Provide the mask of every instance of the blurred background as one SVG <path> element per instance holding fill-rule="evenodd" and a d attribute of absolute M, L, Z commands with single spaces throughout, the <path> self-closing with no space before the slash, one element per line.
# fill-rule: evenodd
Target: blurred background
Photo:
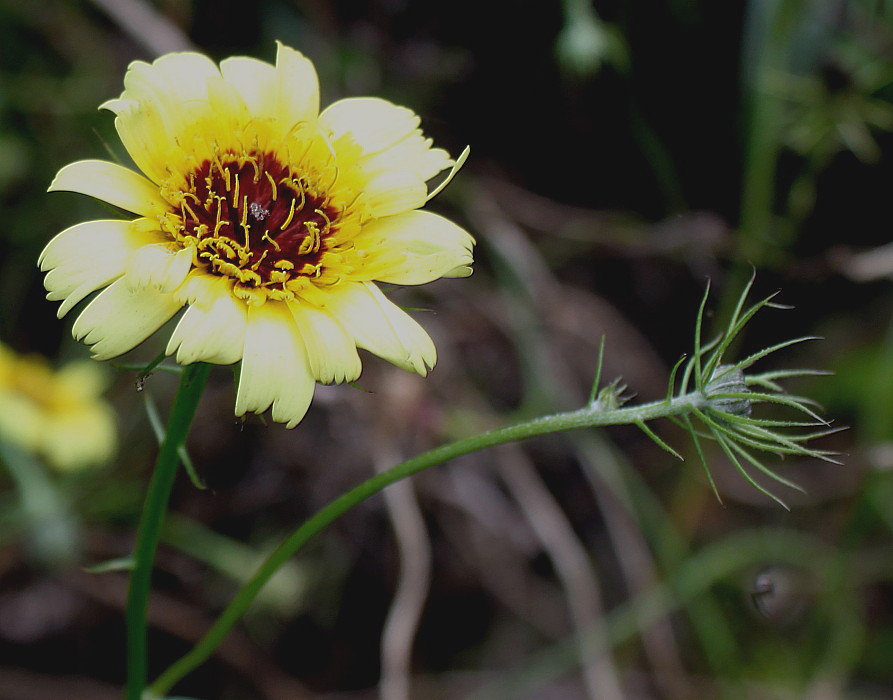
<path fill-rule="evenodd" d="M 756 297 L 774 292 L 794 310 L 766 310 L 752 322 L 740 345 L 744 353 L 803 334 L 824 337 L 769 358 L 763 369 L 807 366 L 834 372 L 790 387 L 819 401 L 834 424 L 850 427 L 819 445 L 842 452 L 843 466 L 789 458 L 776 469 L 803 487 L 803 494 L 773 485 L 790 512 L 761 495 L 714 449 L 706 455 L 723 501 L 716 499 L 685 433 L 667 422 L 652 427 L 688 459 L 679 463 L 636 430 L 581 431 L 474 454 L 436 468 L 371 499 L 336 523 L 281 571 L 216 656 L 175 688 L 178 695 L 204 699 L 383 698 L 885 698 L 893 695 L 893 248 L 890 243 L 893 172 L 893 3 L 883 0 L 682 0 L 425 3 L 408 0 L 156 0 L 0 0 L 0 341 L 16 353 L 44 356 L 57 368 L 88 356 L 45 296 L 35 259 L 50 237 L 74 223 L 104 216 L 102 206 L 84 196 L 45 193 L 56 170 L 72 160 L 124 155 L 102 102 L 119 94 L 128 62 L 193 47 L 217 60 L 239 53 L 273 61 L 277 38 L 315 61 L 325 104 L 344 96 L 379 95 L 418 111 L 427 134 L 455 155 L 470 144 L 470 162 L 430 207 L 467 227 L 478 238 L 474 276 L 394 292 L 436 339 L 440 364 L 425 380 L 366 355 L 361 387 L 321 387 L 306 419 L 293 432 L 258 419 L 234 421 L 232 372 L 215 368 L 188 446 L 202 489 L 180 476 L 159 553 L 150 617 L 153 678 L 190 648 L 266 553 L 324 503 L 373 474 L 432 446 L 509 422 L 583 404 L 606 336 L 604 378 L 622 376 L 639 402 L 663 396 L 670 367 L 691 348 L 695 315 L 708 278 L 712 286 L 707 325 L 719 324 L 754 270 Z M 116 699 L 124 678 L 123 609 L 128 579 L 109 562 L 129 554 L 157 444 L 150 416 L 166 416 L 177 378 L 160 370 L 143 382 L 114 362 L 103 365 L 119 447 L 92 467 L 56 467 L 48 454 L 4 445 L 0 475 L 0 699 Z M 117 363 L 147 363 L 165 347 L 164 330 Z"/>

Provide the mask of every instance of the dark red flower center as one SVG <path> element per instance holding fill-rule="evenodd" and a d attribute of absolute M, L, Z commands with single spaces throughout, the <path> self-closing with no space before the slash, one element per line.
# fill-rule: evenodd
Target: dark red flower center
<path fill-rule="evenodd" d="M 221 153 L 212 160 L 206 160 L 188 176 L 188 188 L 179 204 L 180 214 L 176 227 L 178 240 L 195 245 L 199 262 L 205 264 L 211 273 L 233 277 L 243 284 L 254 287 L 282 285 L 295 276 L 318 277 L 324 265 L 326 253 L 331 250 L 339 213 L 303 177 L 284 165 L 271 153 Z"/>

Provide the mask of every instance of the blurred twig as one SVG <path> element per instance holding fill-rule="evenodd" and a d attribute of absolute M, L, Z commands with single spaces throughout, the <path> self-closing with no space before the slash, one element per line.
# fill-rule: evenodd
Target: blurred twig
<path fill-rule="evenodd" d="M 479 229 L 487 231 L 487 242 L 494 247 L 503 263 L 508 266 L 506 289 L 521 287 L 532 309 L 516 302 L 508 318 L 514 318 L 519 348 L 527 354 L 528 380 L 534 382 L 527 392 L 538 392 L 538 402 L 574 402 L 581 392 L 574 387 L 580 383 L 567 373 L 567 364 L 555 356 L 555 343 L 546 343 L 537 329 L 540 324 L 553 327 L 559 323 L 562 296 L 551 274 L 522 233 L 491 200 L 479 192 L 472 207 Z M 596 480 L 592 491 L 600 504 L 609 536 L 622 563 L 622 571 L 632 593 L 638 593 L 651 582 L 656 567 L 640 530 L 636 536 L 630 527 L 630 516 L 635 517 L 635 511 L 629 508 L 629 497 L 619 479 L 605 480 L 601 467 L 586 471 L 588 476 Z M 671 697 L 680 697 L 684 694 L 685 678 L 675 637 L 667 621 L 657 621 L 651 626 L 643 626 L 642 632 L 646 653 L 655 669 L 659 669 L 664 691 Z M 593 456 L 593 445 L 602 442 L 594 433 L 583 436 L 569 436 L 578 446 L 585 441 L 584 455 Z M 600 449 L 599 454 L 603 457 L 611 454 L 608 449 Z M 618 469 L 609 465 L 603 467 L 616 475 Z M 554 341 L 554 336 L 546 331 L 545 335 Z M 627 509 L 615 507 L 625 502 Z M 529 317 L 537 314 L 537 322 Z M 636 353 L 626 352 L 628 358 Z"/>
<path fill-rule="evenodd" d="M 423 516 L 416 497 L 412 480 L 407 479 L 396 483 L 384 491 L 383 495 L 398 547 L 400 574 L 396 592 L 387 616 L 382 634 L 379 693 L 382 700 L 408 700 L 411 696 L 411 663 L 413 646 L 419 622 L 429 592 L 431 573 L 431 547 Z M 376 413 L 373 461 L 376 471 L 382 472 L 404 459 L 397 441 L 415 435 L 413 415 L 417 414 L 420 398 L 416 384 L 406 375 L 400 374 L 389 384 L 383 397 L 386 408 Z M 394 432 L 394 425 L 404 428 L 399 434 Z"/>
<path fill-rule="evenodd" d="M 55 697 L 71 700 L 115 700 L 120 697 L 118 689 L 111 685 L 76 675 L 40 674 L 17 668 L 0 668 L 0 696 L 7 700 L 44 700 Z"/>
<path fill-rule="evenodd" d="M 454 464 L 446 467 L 446 485 L 437 491 L 437 496 L 460 511 L 465 517 L 455 526 L 451 518 L 441 518 L 445 533 L 456 540 L 456 549 L 478 572 L 482 584 L 490 594 L 514 615 L 547 639 L 557 640 L 566 634 L 565 605 L 552 594 L 550 584 L 528 573 L 526 564 L 533 556 L 536 544 L 520 514 L 483 465 Z"/>
<path fill-rule="evenodd" d="M 560 508 L 538 476 L 531 462 L 522 449 L 515 445 L 508 445 L 500 448 L 499 474 L 512 493 L 554 565 L 568 601 L 572 622 L 579 640 L 579 653 L 588 697 L 621 700 L 624 696 L 623 687 L 617 670 L 603 640 L 595 639 L 603 613 L 600 583 L 584 549 Z M 585 630 L 595 630 L 594 634 L 584 635 Z"/>
<path fill-rule="evenodd" d="M 194 50 L 194 46 L 183 30 L 149 4 L 140 0 L 91 0 L 94 4 L 104 12 L 136 43 L 144 48 L 153 56 L 160 56 L 167 53 Z"/>
<path fill-rule="evenodd" d="M 431 550 L 426 527 L 413 488 L 412 481 L 407 479 L 392 485 L 383 494 L 398 545 L 400 566 L 400 578 L 395 596 L 387 617 L 382 635 L 380 694 L 381 700 L 406 700 L 410 698 L 411 657 L 417 626 L 429 591 L 431 568 Z M 383 471 L 401 460 L 394 454 L 383 451 L 375 456 L 376 469 Z"/>

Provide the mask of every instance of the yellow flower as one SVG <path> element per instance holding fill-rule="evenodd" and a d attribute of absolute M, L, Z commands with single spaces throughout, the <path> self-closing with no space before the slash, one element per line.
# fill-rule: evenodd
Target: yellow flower
<path fill-rule="evenodd" d="M 72 163 L 60 171 L 49 189 L 88 194 L 139 216 L 131 221 L 105 220 L 77 224 L 54 237 L 39 258 L 50 300 L 61 300 L 60 317 L 93 291 L 107 287 L 86 306 L 73 326 L 74 337 L 91 345 L 95 359 L 108 359 L 132 349 L 187 305 L 166 348 L 179 362 L 242 363 L 235 413 L 272 411 L 272 418 L 294 428 L 308 409 L 316 383 L 353 381 L 362 371 L 358 347 L 424 376 L 436 361 L 435 345 L 419 325 L 384 296 L 375 281 L 412 285 L 471 274 L 473 237 L 447 219 L 420 209 L 429 197 L 427 181 L 455 163 L 421 134 L 419 117 L 410 110 L 376 98 L 341 99 L 319 113 L 319 82 L 311 61 L 280 43 L 275 66 L 247 57 L 231 57 L 217 65 L 198 53 L 169 54 L 150 64 L 134 61 L 125 74 L 123 95 L 102 105 L 117 115 L 115 123 L 122 142 L 143 174 L 109 162 L 91 160 Z"/>
<path fill-rule="evenodd" d="M 100 464 L 109 460 L 115 450 L 116 434 L 114 415 L 110 405 L 99 396 L 106 386 L 100 369 L 89 361 L 73 362 L 54 372 L 45 358 L 37 356 L 19 356 L 0 343 L 0 439 L 44 458 L 52 466 L 60 470 L 69 471 Z"/>

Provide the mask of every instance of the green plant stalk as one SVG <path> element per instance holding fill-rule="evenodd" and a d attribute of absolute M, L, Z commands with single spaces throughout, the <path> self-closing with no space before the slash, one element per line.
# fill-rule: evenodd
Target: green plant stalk
<path fill-rule="evenodd" d="M 179 450 L 185 442 L 210 370 L 210 364 L 196 363 L 184 368 L 171 411 L 164 440 L 161 445 L 140 520 L 133 557 L 134 567 L 130 576 L 126 614 L 127 636 L 127 675 L 126 700 L 140 700 L 147 682 L 148 651 L 147 644 L 147 612 L 154 558 L 166 511 L 168 501 L 179 463 Z"/>
<path fill-rule="evenodd" d="M 699 390 L 684 395 L 639 406 L 606 408 L 597 401 L 579 409 L 538 418 L 455 441 L 414 457 L 372 477 L 330 502 L 307 520 L 282 543 L 264 562 L 252 578 L 239 591 L 211 628 L 192 650 L 167 669 L 150 687 L 151 697 L 162 698 L 182 678 L 209 658 L 234 625 L 248 609 L 265 584 L 281 565 L 297 552 L 312 538 L 335 520 L 362 501 L 396 482 L 454 458 L 487 448 L 540 435 L 582 428 L 632 424 L 689 413 L 707 408 L 708 400 Z"/>
<path fill-rule="evenodd" d="M 774 205 L 774 192 L 783 114 L 782 97 L 770 89 L 773 73 L 785 69 L 790 58 L 789 37 L 800 17 L 801 0 L 753 0 L 749 3 L 742 58 L 743 90 L 748 120 L 747 126 L 744 176 L 739 227 L 739 260 L 744 262 L 742 275 L 749 276 L 750 263 L 759 266 L 766 256 Z M 738 293 L 738 287 L 729 290 L 730 297 Z"/>
<path fill-rule="evenodd" d="M 789 57 L 789 36 L 800 17 L 801 0 L 752 0 L 748 4 L 748 13 L 743 41 L 742 66 L 743 81 L 742 89 L 746 118 L 744 165 L 737 244 L 729 279 L 723 286 L 726 290 L 715 316 L 716 327 L 723 327 L 731 314 L 731 309 L 755 267 L 759 268 L 769 263 L 778 252 L 772 233 L 775 205 L 776 170 L 781 149 L 781 133 L 783 114 L 782 98 L 770 89 L 773 72 L 785 70 Z"/>

